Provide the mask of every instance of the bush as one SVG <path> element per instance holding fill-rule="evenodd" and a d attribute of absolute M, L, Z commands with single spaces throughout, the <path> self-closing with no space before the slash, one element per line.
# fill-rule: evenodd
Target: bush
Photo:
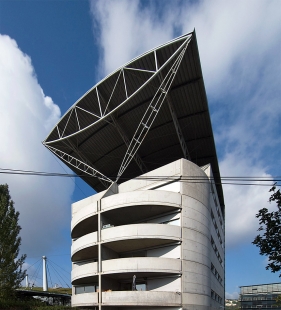
<path fill-rule="evenodd" d="M 45 309 L 54 310 L 74 310 L 77 308 L 73 308 L 69 306 L 53 306 L 45 305 L 40 301 L 35 300 L 31 299 L 21 299 L 23 300 L 17 299 L 5 299 L 1 298 L 0 301 L 0 309 L 3 310 L 47 310 Z"/>

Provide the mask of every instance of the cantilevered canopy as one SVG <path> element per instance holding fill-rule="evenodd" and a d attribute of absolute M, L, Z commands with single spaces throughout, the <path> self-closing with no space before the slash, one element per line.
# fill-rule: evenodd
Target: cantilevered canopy
<path fill-rule="evenodd" d="M 222 209 L 224 205 L 219 169 L 208 107 L 200 63 L 195 32 L 177 38 L 134 59 L 108 76 L 92 88 L 71 107 L 56 125 L 43 143 L 52 152 L 97 191 L 103 190 L 113 182 L 121 183 L 127 180 L 181 158 L 189 159 L 199 166 L 211 164 Z"/>

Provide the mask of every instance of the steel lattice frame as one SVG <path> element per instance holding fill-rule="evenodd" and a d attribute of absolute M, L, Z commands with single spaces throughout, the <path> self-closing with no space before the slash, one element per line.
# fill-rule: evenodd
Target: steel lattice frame
<path fill-rule="evenodd" d="M 47 145 L 46 146 L 47 148 L 58 157 L 72 166 L 76 168 L 86 174 L 93 177 L 97 177 L 105 186 L 106 182 L 108 182 L 110 186 L 113 182 L 113 181 L 105 176 L 101 173 L 89 165 L 82 161 L 62 151 Z"/>
<path fill-rule="evenodd" d="M 42 142 L 48 149 L 63 161 L 73 167 L 90 176 L 98 178 L 103 184 L 107 183 L 112 184 L 113 180 L 103 174 L 93 167 L 85 158 L 78 159 L 55 147 L 54 145 L 59 142 L 63 142 L 67 143 L 68 139 L 88 129 L 101 121 L 111 121 L 118 131 L 126 145 L 127 149 L 115 180 L 117 182 L 133 158 L 143 172 L 145 172 L 145 166 L 137 152 L 161 108 L 176 75 L 187 48 L 192 38 L 192 34 L 187 34 L 150 51 L 133 60 L 113 73 L 118 75 L 117 79 L 109 98 L 104 108 L 101 102 L 104 101 L 99 91 L 99 87 L 106 78 L 92 88 L 89 92 L 95 90 L 98 106 L 99 115 L 78 105 L 81 98 L 66 112 L 68 116 L 63 128 L 59 128 L 59 122 L 52 131 L 57 131 L 57 139 L 50 139 L 50 135 Z M 157 74 L 161 83 L 144 113 L 142 118 L 131 140 L 130 141 L 114 117 L 114 113 L 124 105 L 130 98 L 134 96 L 153 79 Z M 127 70 L 147 73 L 151 76 L 133 93 L 128 96 L 125 74 L 123 74 Z M 141 68 L 134 68 L 130 66 L 133 62 L 151 53 L 154 53 L 155 65 L 155 70 L 148 70 Z M 180 45 L 172 55 L 160 66 L 157 57 L 157 51 L 162 48 L 180 41 Z M 111 109 L 110 104 L 115 94 L 116 87 L 120 80 L 123 81 L 126 99 L 117 106 Z M 181 146 L 183 150 L 183 156 L 188 159 L 188 152 L 184 141 L 181 137 L 181 130 L 171 103 L 167 100 Z M 93 116 L 93 122 L 89 125 L 85 127 L 81 127 L 81 120 L 78 115 L 79 110 Z M 70 120 L 74 115 L 76 122 L 76 130 L 69 133 L 67 131 Z M 171 66 L 165 76 L 163 74 L 163 69 L 169 66 Z M 70 147 L 75 151 L 75 145 Z"/>
<path fill-rule="evenodd" d="M 145 112 L 136 130 L 129 146 L 123 160 L 117 176 L 116 183 L 125 170 L 136 153 L 152 125 L 158 113 L 161 108 L 162 104 L 166 97 L 176 74 L 180 65 L 190 39 L 189 37 L 179 49 L 181 49 L 180 54 L 176 58 L 172 66 L 165 77 L 161 83 L 148 107 Z"/>

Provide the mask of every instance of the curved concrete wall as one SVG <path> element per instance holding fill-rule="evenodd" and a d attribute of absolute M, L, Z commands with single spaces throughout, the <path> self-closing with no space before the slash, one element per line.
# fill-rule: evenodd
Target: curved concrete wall
<path fill-rule="evenodd" d="M 75 255 L 74 254 L 82 249 L 95 245 L 96 245 L 97 241 L 97 232 L 93 232 L 93 233 L 88 234 L 74 241 L 71 247 L 71 255 Z"/>
<path fill-rule="evenodd" d="M 95 215 L 96 213 L 97 215 L 97 207 L 96 203 L 95 203 L 88 205 L 84 207 L 73 215 L 71 222 L 71 231 L 73 230 L 75 226 L 79 224 L 79 223 L 85 219 Z"/>
<path fill-rule="evenodd" d="M 152 291 L 154 292 L 142 291 L 114 291 L 110 292 L 102 292 L 102 304 L 107 305 L 140 306 L 180 306 L 181 302 L 181 294 L 174 292 L 158 292 Z"/>
<path fill-rule="evenodd" d="M 72 295 L 71 301 L 72 307 L 93 306 L 97 305 L 98 303 L 98 293 L 86 293 L 82 294 Z"/>
<path fill-rule="evenodd" d="M 80 251 L 97 245 L 97 232 L 94 232 L 81 237 L 74 241 L 71 247 L 71 257 L 72 257 Z"/>
<path fill-rule="evenodd" d="M 124 258 L 108 260 L 102 262 L 102 273 L 105 274 L 117 273 L 138 272 L 149 272 L 170 273 L 177 273 L 175 274 L 181 273 L 181 263 L 180 259 L 165 258 L 145 257 L 132 257 L 130 258 Z"/>
<path fill-rule="evenodd" d="M 79 265 L 79 260 L 94 259 L 98 258 L 98 247 L 101 251 L 101 276 L 102 304 L 105 308 L 113 306 L 122 308 L 135 306 L 144 307 L 172 307 L 205 310 L 212 306 L 211 289 L 224 298 L 224 284 L 220 284 L 211 271 L 211 262 L 224 279 L 224 268 L 219 262 L 210 241 L 212 236 L 223 260 L 224 255 L 215 226 L 217 224 L 223 241 L 223 235 L 215 208 L 211 217 L 211 211 L 213 200 L 208 177 L 205 172 L 193 163 L 186 160 L 181 160 L 177 162 L 177 168 L 180 164 L 179 176 L 196 177 L 204 178 L 206 182 L 195 183 L 189 182 L 180 182 L 180 193 L 164 190 L 165 186 L 151 181 L 141 190 L 126 192 L 122 191 L 131 187 L 130 182 L 134 183 L 132 188 L 137 189 L 137 185 L 135 180 L 126 182 L 121 192 L 108 196 L 100 197 L 100 216 L 97 210 L 98 202 L 88 205 L 84 202 L 81 208 L 77 207 L 72 220 L 72 236 L 80 237 L 73 243 L 71 251 L 73 261 L 77 260 L 77 265 L 73 265 L 72 280 L 74 284 L 98 283 L 98 266 L 97 262 Z M 130 281 L 132 274 L 145 276 L 147 272 L 146 291 L 116 291 L 121 288 L 127 289 L 124 281 Z M 91 293 L 76 295 L 77 303 L 72 304 L 77 305 L 85 306 L 90 304 L 83 303 L 84 297 Z M 171 172 L 161 168 L 158 175 L 175 175 Z M 164 188 L 155 190 L 150 190 L 156 183 Z M 100 245 L 98 241 L 98 217 L 100 221 Z M 111 224 L 111 228 L 101 229 L 107 224 Z M 175 218 L 174 224 L 169 221 Z M 103 291 L 109 288 L 114 291 Z M 142 257 L 128 257 L 138 255 Z"/>
<path fill-rule="evenodd" d="M 210 184 L 209 179 L 203 170 L 195 164 L 191 162 L 186 160 L 182 160 L 182 172 L 184 176 L 199 178 L 200 178 L 200 182 L 190 182 L 186 183 L 182 182 L 181 185 L 181 192 L 182 194 L 193 198 L 199 201 L 204 204 L 207 208 L 209 206 Z M 205 182 L 202 181 L 202 179 L 205 179 Z"/>
<path fill-rule="evenodd" d="M 92 263 L 88 263 L 78 266 L 76 266 L 73 270 L 72 268 L 71 277 L 72 282 L 76 281 L 76 280 L 93 276 L 97 275 L 98 267 L 98 266 L 97 262 L 90 262 Z M 82 295 L 84 295 L 83 293 Z"/>
<path fill-rule="evenodd" d="M 206 182 L 194 183 L 182 183 L 181 187 L 182 197 L 182 268 L 183 272 L 182 277 L 182 291 L 192 297 L 193 301 L 189 302 L 183 299 L 183 305 L 190 307 L 191 304 L 197 305 L 198 309 L 206 309 L 206 296 L 210 296 L 211 290 L 211 274 L 210 270 L 211 262 L 211 247 L 210 243 L 211 237 L 210 231 L 211 225 L 209 205 L 210 195 L 210 187 L 209 180 L 205 173 L 199 167 L 192 163 L 187 161 L 182 161 L 184 175 L 200 177 L 207 180 Z"/>
<path fill-rule="evenodd" d="M 172 192 L 166 192 L 152 191 L 146 190 L 148 191 L 136 191 L 127 193 L 123 193 L 107 197 L 101 200 L 101 211 L 109 210 L 115 208 L 117 209 L 123 207 L 133 205 L 163 205 L 172 206 L 180 208 L 181 204 L 181 194 Z"/>
<path fill-rule="evenodd" d="M 182 198 L 182 226 L 199 232 L 205 235 L 209 238 L 210 232 L 210 213 L 208 209 L 203 203 L 188 196 L 183 195 Z"/>
<path fill-rule="evenodd" d="M 107 229 L 101 230 L 101 241 L 105 243 L 119 240 L 130 239 L 137 239 L 150 238 L 157 239 L 155 238 L 165 239 L 169 239 L 179 241 L 181 240 L 181 227 L 177 226 L 161 224 L 151 224 L 138 224 L 124 225 Z"/>

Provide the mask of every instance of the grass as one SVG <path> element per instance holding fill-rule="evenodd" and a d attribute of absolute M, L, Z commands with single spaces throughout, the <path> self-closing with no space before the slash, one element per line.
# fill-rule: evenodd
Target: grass
<path fill-rule="evenodd" d="M 56 293 L 61 294 L 67 294 L 72 295 L 72 289 L 70 288 L 48 288 L 48 292 Z M 43 288 L 41 287 L 33 287 L 32 289 L 30 288 L 21 288 L 21 289 L 33 291 L 43 291 Z"/>

